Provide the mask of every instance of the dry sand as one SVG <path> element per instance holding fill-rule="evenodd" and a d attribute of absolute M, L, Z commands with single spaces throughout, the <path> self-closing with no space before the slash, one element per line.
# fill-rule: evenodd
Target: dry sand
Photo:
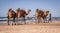
<path fill-rule="evenodd" d="M 60 33 L 60 22 L 53 22 L 51 23 L 43 23 L 37 24 L 33 23 L 20 25 L 12 25 L 14 26 L 10 25 L 9 26 L 7 25 L 1 25 L 0 23 L 0 33 Z"/>

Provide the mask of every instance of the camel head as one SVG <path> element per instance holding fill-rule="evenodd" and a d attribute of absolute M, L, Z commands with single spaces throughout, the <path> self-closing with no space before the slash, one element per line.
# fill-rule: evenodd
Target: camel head
<path fill-rule="evenodd" d="M 37 8 L 36 11 L 37 12 L 40 10 Z"/>
<path fill-rule="evenodd" d="M 20 10 L 20 8 L 16 9 L 16 12 L 19 12 Z"/>
<path fill-rule="evenodd" d="M 11 7 L 8 11 L 8 12 L 12 11 L 12 9 Z"/>
<path fill-rule="evenodd" d="M 13 12 L 11 11 L 13 11 L 11 7 L 8 11 L 7 16 L 8 18 L 8 16 L 11 17 L 12 17 Z"/>
<path fill-rule="evenodd" d="M 46 12 L 49 13 L 49 11 Z"/>
<path fill-rule="evenodd" d="M 44 11 L 44 15 L 46 15 L 46 17 L 49 13 L 49 11 Z"/>

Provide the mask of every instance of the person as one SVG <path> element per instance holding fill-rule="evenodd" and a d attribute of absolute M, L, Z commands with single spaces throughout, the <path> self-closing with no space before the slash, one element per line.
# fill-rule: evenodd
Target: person
<path fill-rule="evenodd" d="M 52 22 L 51 17 L 51 13 L 49 13 L 48 22 Z"/>

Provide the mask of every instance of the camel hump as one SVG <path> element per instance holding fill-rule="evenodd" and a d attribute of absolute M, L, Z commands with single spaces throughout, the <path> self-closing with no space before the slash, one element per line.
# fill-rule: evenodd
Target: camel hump
<path fill-rule="evenodd" d="M 20 10 L 20 14 L 23 15 L 27 15 L 26 11 L 24 10 Z"/>

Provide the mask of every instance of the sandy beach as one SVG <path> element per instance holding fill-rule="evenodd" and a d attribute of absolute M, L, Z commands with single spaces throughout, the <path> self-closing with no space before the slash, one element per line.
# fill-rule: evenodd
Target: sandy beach
<path fill-rule="evenodd" d="M 30 23 L 19 25 L 12 25 L 14 26 L 10 25 L 9 26 L 6 24 L 0 24 L 0 33 L 60 33 L 60 22 L 56 22 L 48 23 L 43 23 L 37 24 L 33 22 L 34 23 Z"/>

